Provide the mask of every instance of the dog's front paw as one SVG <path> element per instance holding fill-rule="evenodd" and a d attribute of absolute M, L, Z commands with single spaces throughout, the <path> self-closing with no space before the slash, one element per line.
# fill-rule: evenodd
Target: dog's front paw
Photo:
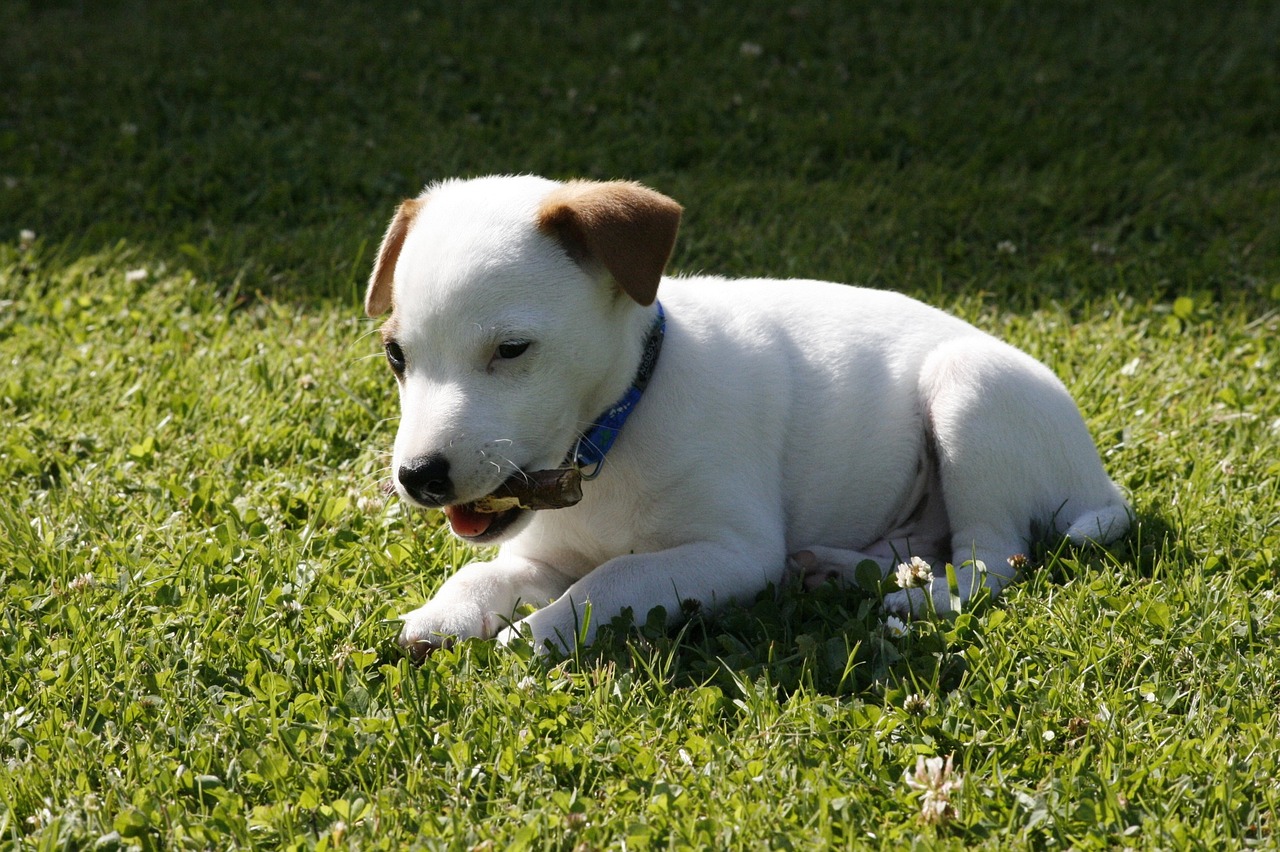
<path fill-rule="evenodd" d="M 495 634 L 493 614 L 486 612 L 473 600 L 437 596 L 416 610 L 401 617 L 403 624 L 397 641 L 415 660 L 420 661 L 433 651 L 447 646 L 456 640 L 476 637 L 489 638 Z"/>
<path fill-rule="evenodd" d="M 534 613 L 522 620 L 508 625 L 498 632 L 497 641 L 504 646 L 519 641 L 530 641 L 536 653 L 543 656 L 554 654 L 568 656 L 576 645 L 577 635 L 572 625 L 555 625 L 552 619 L 546 618 L 547 610 L 545 609 Z"/>
<path fill-rule="evenodd" d="M 886 612 L 909 618 L 920 618 L 935 614 L 945 614 L 951 612 L 951 596 L 946 578 L 934 578 L 927 587 L 916 587 L 904 589 L 886 595 L 883 600 L 883 607 Z"/>

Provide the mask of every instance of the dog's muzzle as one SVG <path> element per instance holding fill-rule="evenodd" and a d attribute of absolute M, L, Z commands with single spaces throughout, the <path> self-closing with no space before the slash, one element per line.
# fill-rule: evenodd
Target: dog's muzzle
<path fill-rule="evenodd" d="M 575 467 L 529 472 L 517 471 L 486 497 L 466 503 L 449 503 L 455 491 L 448 475 L 448 462 L 437 453 L 401 466 L 398 472 L 400 485 L 412 500 L 425 506 L 442 508 L 454 534 L 470 541 L 481 542 L 495 539 L 515 522 L 522 512 L 564 508 L 577 504 L 582 498 L 582 472 Z"/>

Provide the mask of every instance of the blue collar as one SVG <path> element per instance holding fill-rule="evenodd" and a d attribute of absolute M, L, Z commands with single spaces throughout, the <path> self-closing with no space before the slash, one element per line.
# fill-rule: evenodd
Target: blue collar
<path fill-rule="evenodd" d="M 630 387 L 616 403 L 600 415 L 587 431 L 579 438 L 570 454 L 569 465 L 582 471 L 582 478 L 586 480 L 594 479 L 600 473 L 605 456 L 616 440 L 627 419 L 638 403 L 652 376 L 664 339 L 666 322 L 664 311 L 660 301 L 657 305 L 657 315 L 647 335 L 645 346 L 636 374 Z"/>

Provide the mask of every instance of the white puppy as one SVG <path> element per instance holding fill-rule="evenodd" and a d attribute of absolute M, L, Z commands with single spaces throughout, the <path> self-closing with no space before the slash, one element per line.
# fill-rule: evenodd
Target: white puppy
<path fill-rule="evenodd" d="M 528 629 L 536 643 L 570 647 L 628 608 L 640 620 L 655 606 L 676 617 L 689 599 L 710 608 L 750 597 L 797 569 L 811 586 L 830 577 L 852 578 L 857 564 L 871 558 L 885 571 L 911 556 L 956 566 L 963 599 L 984 584 L 997 593 L 1015 573 L 1008 562 L 1038 534 L 1063 534 L 1074 542 L 1115 540 L 1129 527 L 1129 506 L 1104 469 L 1080 413 L 1061 382 L 1036 360 L 961 321 L 902 295 L 823 282 L 663 277 L 682 211 L 674 201 L 634 183 L 554 182 L 533 176 L 442 182 L 400 206 L 381 245 L 365 299 L 371 317 L 393 310 L 381 333 L 399 387 L 402 413 L 392 461 L 396 490 L 412 504 L 443 509 L 455 533 L 470 542 L 503 544 L 492 561 L 469 563 L 446 581 L 430 601 L 405 617 L 400 642 L 420 654 L 451 637 L 488 637 Z M 594 475 L 573 507 L 536 511 L 484 499 L 527 473 L 577 465 Z M 885 599 L 891 612 L 919 612 L 928 591 L 939 612 L 951 608 L 948 583 L 940 577 Z M 543 607 L 510 625 L 521 602 Z"/>

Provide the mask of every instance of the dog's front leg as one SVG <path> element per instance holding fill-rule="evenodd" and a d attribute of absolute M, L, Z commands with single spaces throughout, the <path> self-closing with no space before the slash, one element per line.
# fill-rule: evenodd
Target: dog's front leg
<path fill-rule="evenodd" d="M 517 606 L 523 603 L 538 605 L 561 595 L 570 584 L 571 578 L 535 561 L 500 554 L 494 561 L 469 563 L 450 577 L 427 603 L 402 617 L 403 626 L 397 641 L 419 659 L 450 640 L 476 637 L 491 638 L 512 620 Z"/>
<path fill-rule="evenodd" d="M 694 605 L 713 610 L 733 600 L 749 598 L 781 576 L 783 560 L 781 543 L 776 549 L 729 548 L 723 543 L 697 542 L 649 554 L 624 555 L 606 562 L 569 587 L 559 599 L 499 633 L 499 641 L 508 642 L 527 631 L 540 652 L 551 646 L 565 652 L 573 649 L 580 639 L 589 644 L 594 639 L 598 626 L 606 624 L 629 608 L 637 622 L 643 622 L 654 607 L 664 607 L 669 622 L 681 620 L 687 606 Z"/>

